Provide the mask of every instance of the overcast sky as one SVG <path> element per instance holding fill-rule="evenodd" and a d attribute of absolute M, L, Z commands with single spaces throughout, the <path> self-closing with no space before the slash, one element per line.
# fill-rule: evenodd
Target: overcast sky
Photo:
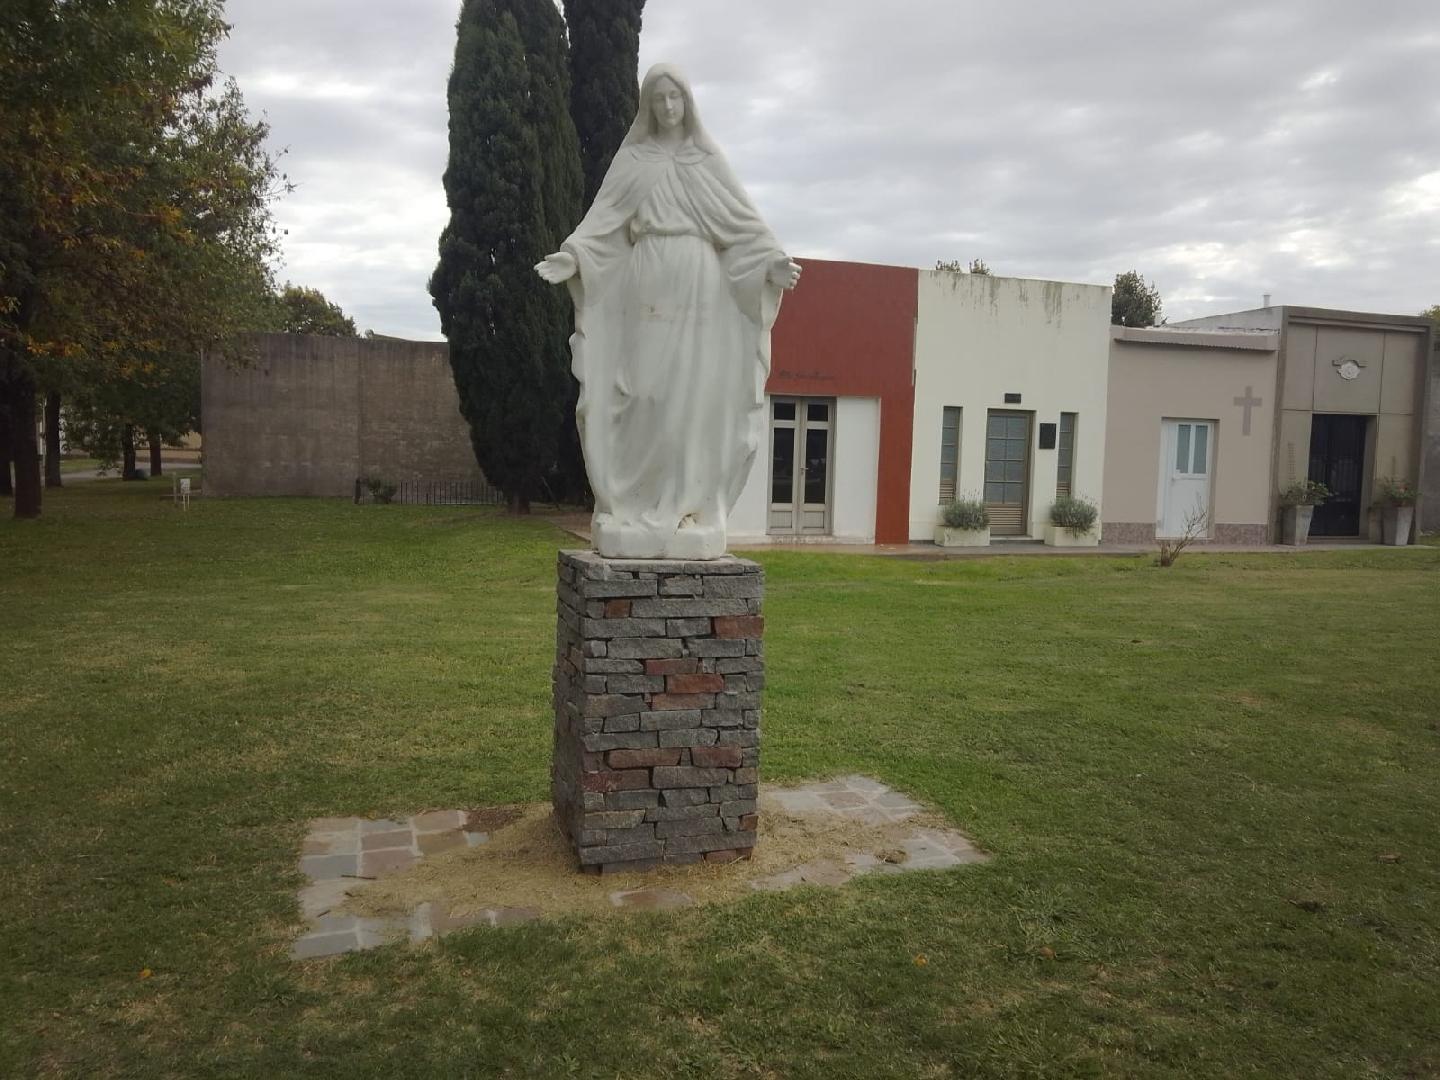
<path fill-rule="evenodd" d="M 1038 0 L 648 0 L 641 42 L 641 69 L 665 59 L 687 70 L 703 119 L 777 235 L 793 255 L 930 267 L 939 259 L 984 259 L 996 274 L 1110 284 L 1117 272 L 1135 268 L 1158 285 L 1171 320 L 1256 306 L 1267 291 L 1278 302 L 1411 314 L 1440 301 L 1440 3 L 1435 0 L 1206 0 L 1202 2 Z M 281 278 L 320 289 L 365 328 L 400 337 L 440 337 L 426 287 L 447 213 L 441 181 L 447 153 L 445 85 L 452 57 L 458 0 L 229 0 L 226 15 L 235 28 L 220 57 L 256 113 L 264 112 L 296 190 L 276 207 L 287 236 Z"/>

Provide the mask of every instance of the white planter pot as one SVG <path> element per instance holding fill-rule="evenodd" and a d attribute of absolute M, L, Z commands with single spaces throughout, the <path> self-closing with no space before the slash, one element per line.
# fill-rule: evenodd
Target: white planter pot
<path fill-rule="evenodd" d="M 1077 534 L 1069 528 L 1046 524 L 1044 534 L 1044 544 L 1048 546 L 1063 547 L 1097 547 L 1100 539 L 1098 531 L 1093 529 L 1087 533 Z"/>
<path fill-rule="evenodd" d="M 1307 545 L 1314 509 L 1311 505 L 1282 507 L 1281 520 L 1281 543 L 1294 546 Z"/>
<path fill-rule="evenodd" d="M 958 529 L 940 525 L 935 528 L 934 538 L 937 545 L 945 547 L 979 547 L 990 546 L 990 533 L 988 527 L 983 529 Z"/>
<path fill-rule="evenodd" d="M 1413 520 L 1414 506 L 1384 506 L 1382 510 L 1382 521 L 1383 541 L 1386 545 L 1397 546 L 1408 546 Z"/>

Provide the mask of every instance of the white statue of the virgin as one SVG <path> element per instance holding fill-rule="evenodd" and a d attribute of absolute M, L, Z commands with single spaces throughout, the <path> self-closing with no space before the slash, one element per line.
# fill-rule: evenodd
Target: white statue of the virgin
<path fill-rule="evenodd" d="M 700 122 L 688 82 L 675 66 L 652 66 L 641 86 L 638 113 L 608 170 L 594 203 L 573 234 L 535 268 L 547 282 L 569 282 L 577 316 L 572 348 L 574 372 L 582 387 L 576 416 L 595 505 L 592 533 L 596 549 L 606 557 L 708 559 L 725 554 L 727 518 L 741 492 L 765 432 L 764 385 L 770 369 L 770 334 L 784 289 L 795 287 L 801 269 L 784 253 Z"/>

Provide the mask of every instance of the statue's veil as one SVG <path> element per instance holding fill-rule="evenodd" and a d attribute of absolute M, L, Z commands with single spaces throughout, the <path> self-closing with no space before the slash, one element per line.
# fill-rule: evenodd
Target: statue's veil
<path fill-rule="evenodd" d="M 661 77 L 669 77 L 681 91 L 685 100 L 685 111 L 683 125 L 687 135 L 695 146 L 710 154 L 719 154 L 719 149 L 707 133 L 699 117 L 689 81 L 677 66 L 669 63 L 660 63 L 652 66 L 647 72 L 640 87 L 637 113 L 621 145 L 626 146 L 650 140 L 655 131 L 651 106 L 655 85 Z"/>

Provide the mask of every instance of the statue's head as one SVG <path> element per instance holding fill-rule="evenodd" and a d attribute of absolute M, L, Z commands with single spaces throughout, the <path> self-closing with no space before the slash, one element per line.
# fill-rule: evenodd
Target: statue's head
<path fill-rule="evenodd" d="M 686 136 L 694 140 L 696 144 L 711 152 L 715 150 L 701 125 L 689 81 L 677 65 L 661 63 L 652 66 L 646 73 L 640 87 L 637 114 L 625 139 L 627 143 L 649 138 L 672 126 L 683 126 Z"/>

